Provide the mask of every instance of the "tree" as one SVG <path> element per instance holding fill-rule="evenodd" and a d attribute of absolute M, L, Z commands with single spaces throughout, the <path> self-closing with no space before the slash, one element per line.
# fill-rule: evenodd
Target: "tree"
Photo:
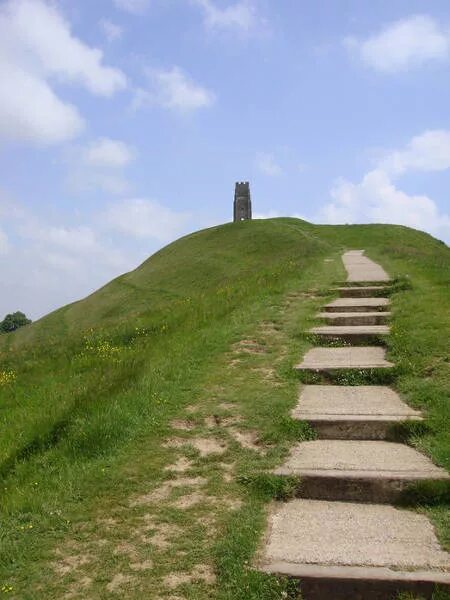
<path fill-rule="evenodd" d="M 0 322 L 0 332 L 5 332 L 3 333 L 11 332 L 27 324 L 31 323 L 31 320 L 27 318 L 25 314 L 20 311 L 11 314 L 7 314 L 2 322 Z"/>

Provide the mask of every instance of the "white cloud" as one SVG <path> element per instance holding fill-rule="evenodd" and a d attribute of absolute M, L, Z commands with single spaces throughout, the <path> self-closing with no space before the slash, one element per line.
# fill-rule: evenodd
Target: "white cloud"
<path fill-rule="evenodd" d="M 413 137 L 404 149 L 387 152 L 380 160 L 374 169 L 366 173 L 360 183 L 354 183 L 342 178 L 337 181 L 331 191 L 332 201 L 324 206 L 316 218 L 329 223 L 364 223 L 371 222 L 400 224 L 426 231 L 446 241 L 450 241 L 450 214 L 442 213 L 434 201 L 426 195 L 410 195 L 399 189 L 395 183 L 395 178 L 416 170 L 431 172 L 450 169 L 450 131 L 442 130 L 429 130 L 420 135 Z"/>
<path fill-rule="evenodd" d="M 439 171 L 450 169 L 450 130 L 428 130 L 422 134 L 414 137 L 407 145 L 405 149 L 387 153 L 380 163 L 380 167 L 393 174 L 399 175 L 407 171 L 415 170 L 426 171 Z"/>
<path fill-rule="evenodd" d="M 85 124 L 76 107 L 59 99 L 54 93 L 45 80 L 32 74 L 15 65 L 5 63 L 0 57 L 0 70 L 2 74 L 3 84 L 0 91 L 0 137 L 8 140 L 43 145 L 59 143 L 74 138 L 84 129 Z"/>
<path fill-rule="evenodd" d="M 107 40 L 111 42 L 121 39 L 123 35 L 123 27 L 107 19 L 102 19 L 99 23 L 101 29 Z"/>
<path fill-rule="evenodd" d="M 95 192 L 99 190 L 108 194 L 123 195 L 132 193 L 132 186 L 126 176 L 126 168 L 136 157 L 137 153 L 134 148 L 121 141 L 108 138 L 99 138 L 83 146 L 74 146 L 65 149 L 62 161 L 67 170 L 66 182 L 71 192 L 76 194 Z"/>
<path fill-rule="evenodd" d="M 72 165 L 66 179 L 67 186 L 71 192 L 77 194 L 95 192 L 99 190 L 105 193 L 117 196 L 121 196 L 128 194 L 132 191 L 132 186 L 125 176 L 121 173 L 112 172 L 109 170 L 102 169 L 84 168 Z"/>
<path fill-rule="evenodd" d="M 110 206 L 103 216 L 103 221 L 105 226 L 124 234 L 137 238 L 152 238 L 160 242 L 165 242 L 174 238 L 182 232 L 188 220 L 189 215 L 175 212 L 168 208 L 156 202 L 146 199 L 137 198 L 124 200 Z"/>
<path fill-rule="evenodd" d="M 50 223 L 15 205 L 16 210 L 11 210 L 11 204 L 0 196 L 0 213 L 8 213 L 7 225 L 10 236 L 10 253 L 5 256 L 0 255 L 0 268 L 2 275 L 2 294 L 0 298 L 0 315 L 17 310 L 22 310 L 31 317 L 35 318 L 61 305 L 79 298 L 89 293 L 112 278 L 136 265 L 138 261 L 144 257 L 124 245 L 120 247 L 106 236 L 98 224 L 71 225 Z"/>
<path fill-rule="evenodd" d="M 90 253 L 94 251 L 99 247 L 93 230 L 86 226 L 71 227 L 59 226 L 50 226 L 42 224 L 34 220 L 25 224 L 20 230 L 22 236 L 28 240 L 43 243 L 47 246 L 51 246 L 70 253 Z"/>
<path fill-rule="evenodd" d="M 409 195 L 397 188 L 390 178 L 389 174 L 381 169 L 374 169 L 366 174 L 360 182 L 356 184 L 342 178 L 336 182 L 331 191 L 332 201 L 324 206 L 315 219 L 329 223 L 388 223 L 404 225 L 429 232 L 441 239 L 450 240 L 450 215 L 441 213 L 433 200 L 425 195 Z"/>
<path fill-rule="evenodd" d="M 277 164 L 276 160 L 273 154 L 269 153 L 259 153 L 256 158 L 255 163 L 257 168 L 264 174 L 271 177 L 276 177 L 281 175 L 283 171 L 279 164 Z"/>
<path fill-rule="evenodd" d="M 136 109 L 146 105 L 157 105 L 172 111 L 182 113 L 188 113 L 203 108 L 210 107 L 215 101 L 215 97 L 214 93 L 194 81 L 182 70 L 179 67 L 175 66 L 170 69 L 164 70 L 148 70 L 147 74 L 151 82 L 151 86 L 149 90 L 137 89 L 132 107 Z"/>
<path fill-rule="evenodd" d="M 3 82 L 0 93 L 0 136 L 9 140 L 47 145 L 57 143 L 73 138 L 83 130 L 84 122 L 77 109 L 57 96 L 51 85 L 52 80 L 62 84 L 74 84 L 82 86 L 95 95 L 109 96 L 126 86 L 126 78 L 121 71 L 104 65 L 102 52 L 98 49 L 89 47 L 71 34 L 69 24 L 57 9 L 41 0 L 10 0 L 0 6 L 0 67 Z"/>
<path fill-rule="evenodd" d="M 220 8 L 211 0 L 192 0 L 193 3 L 201 8 L 203 12 L 205 25 L 208 29 L 215 30 L 237 30 L 245 33 L 249 32 L 260 24 L 256 9 L 253 3 L 249 0 L 243 0 L 224 8 Z"/>
<path fill-rule="evenodd" d="M 388 73 L 393 73 L 421 66 L 429 61 L 447 61 L 450 57 L 450 31 L 428 15 L 414 15 L 407 18 L 386 25 L 380 32 L 364 40 L 360 40 L 353 37 L 346 38 L 344 42 L 348 49 L 357 53 L 364 63 L 378 71 Z"/>
<path fill-rule="evenodd" d="M 135 150 L 123 142 L 107 138 L 101 138 L 88 145 L 84 152 L 84 160 L 87 164 L 95 166 L 114 168 L 123 167 L 130 163 L 135 157 Z"/>
<path fill-rule="evenodd" d="M 113 1 L 117 8 L 125 11 L 135 15 L 140 15 L 145 13 L 150 4 L 149 0 L 113 0 Z"/>

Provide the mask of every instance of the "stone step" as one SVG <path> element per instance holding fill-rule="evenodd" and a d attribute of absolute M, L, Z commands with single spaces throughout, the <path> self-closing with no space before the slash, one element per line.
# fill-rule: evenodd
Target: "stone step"
<path fill-rule="evenodd" d="M 381 347 L 362 347 L 341 347 L 337 348 L 323 347 L 312 348 L 306 353 L 302 362 L 293 368 L 300 371 L 329 372 L 345 369 L 384 369 L 391 368 L 395 365 L 385 359 L 386 350 Z"/>
<path fill-rule="evenodd" d="M 450 555 L 441 548 L 434 532 L 434 528 L 425 515 L 384 505 L 335 502 L 295 499 L 285 503 L 274 503 L 269 516 L 268 533 L 260 557 L 258 568 L 265 572 L 297 580 L 305 600 L 385 600 L 393 598 L 400 592 L 407 592 L 431 600 L 435 585 L 441 585 L 446 589 L 450 587 Z"/>
<path fill-rule="evenodd" d="M 351 326 L 329 325 L 315 327 L 309 330 L 309 333 L 313 334 L 322 339 L 331 340 L 340 340 L 352 343 L 370 342 L 374 338 L 389 335 L 390 331 L 390 327 L 387 325 L 355 325 Z"/>
<path fill-rule="evenodd" d="M 390 302 L 388 298 L 380 297 L 376 297 L 374 298 L 339 298 L 331 302 L 323 307 L 323 311 L 328 312 L 336 312 L 341 313 L 348 312 L 352 313 L 359 312 L 363 312 L 384 311 L 388 310 Z"/>
<path fill-rule="evenodd" d="M 364 250 L 353 250 L 343 254 L 342 259 L 347 272 L 347 282 L 358 282 L 373 281 L 386 282 L 390 280 L 390 277 L 382 267 L 364 255 Z"/>
<path fill-rule="evenodd" d="M 403 402 L 395 391 L 385 386 L 345 386 L 323 385 L 304 385 L 301 390 L 298 403 L 291 413 L 294 419 L 304 420 L 310 423 L 316 431 L 320 439 L 343 439 L 382 440 L 391 438 L 390 431 L 394 425 L 407 420 L 423 420 L 420 411 L 416 411 Z"/>
<path fill-rule="evenodd" d="M 382 325 L 387 323 L 392 313 L 388 312 L 373 311 L 371 312 L 323 312 L 318 314 L 318 317 L 325 320 L 328 324 L 342 326 L 365 325 Z"/>
<path fill-rule="evenodd" d="M 336 291 L 340 297 L 345 298 L 362 298 L 375 297 L 379 294 L 386 293 L 386 286 L 357 286 L 353 287 L 349 286 L 342 287 L 336 288 L 331 291 Z"/>
<path fill-rule="evenodd" d="M 328 440 L 315 440 L 300 443 L 293 447 L 288 458 L 284 464 L 275 470 L 275 474 L 297 476 L 301 478 L 298 495 L 304 498 L 339 501 L 387 503 L 395 503 L 399 498 L 402 491 L 410 485 L 425 480 L 450 480 L 448 473 L 443 469 L 433 464 L 429 458 L 407 445 L 384 441 Z"/>

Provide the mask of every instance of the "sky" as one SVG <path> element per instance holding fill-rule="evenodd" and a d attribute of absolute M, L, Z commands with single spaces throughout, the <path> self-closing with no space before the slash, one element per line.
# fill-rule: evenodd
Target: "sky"
<path fill-rule="evenodd" d="M 132 269 L 164 245 L 192 231 L 230 221 L 235 181 L 250 181 L 254 217 L 296 216 L 318 223 L 398 223 L 423 230 L 450 243 L 450 7 L 447 0 L 376 0 L 154 0 L 0 0 L 0 316 L 20 309 L 34 320 L 58 307 L 84 297 L 113 278 Z"/>

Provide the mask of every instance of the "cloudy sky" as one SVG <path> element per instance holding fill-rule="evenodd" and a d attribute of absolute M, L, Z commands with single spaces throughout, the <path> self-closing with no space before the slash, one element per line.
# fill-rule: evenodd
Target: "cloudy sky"
<path fill-rule="evenodd" d="M 0 0 L 0 276 L 1 280 L 0 315 L 21 309 L 33 318 L 86 295 L 115 276 L 133 268 L 159 248 L 184 233 L 231 220 L 234 181 L 250 179 L 255 212 L 261 217 L 297 215 L 321 223 L 381 222 L 401 223 L 427 231 L 450 242 L 450 11 L 448 0 L 379 0 L 375 2 L 352 0 L 33 0 Z"/>

